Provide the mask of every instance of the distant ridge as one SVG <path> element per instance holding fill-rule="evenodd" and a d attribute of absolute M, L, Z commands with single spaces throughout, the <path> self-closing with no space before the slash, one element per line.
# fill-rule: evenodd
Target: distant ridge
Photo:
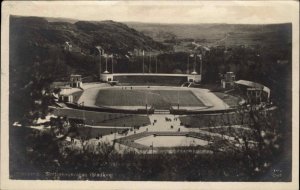
<path fill-rule="evenodd" d="M 235 42 L 247 44 L 250 40 L 252 44 L 254 39 L 259 40 L 255 43 L 262 43 L 266 40 L 273 38 L 273 43 L 281 43 L 283 38 L 286 40 L 291 39 L 291 23 L 273 24 L 237 24 L 217 23 L 207 24 L 209 23 L 197 24 L 166 24 L 152 23 L 130 22 L 125 22 L 128 26 L 133 28 L 158 41 L 163 41 L 171 37 L 179 39 L 188 39 L 203 40 L 214 43 L 213 42 L 221 39 L 225 36 L 229 34 L 233 38 L 228 38 L 229 45 L 236 45 Z"/>
<path fill-rule="evenodd" d="M 115 22 L 111 20 L 99 21 L 78 21 L 67 19 L 53 18 L 29 17 L 11 16 L 10 23 L 11 34 L 16 45 L 29 42 L 29 41 L 37 46 L 61 46 L 64 42 L 68 41 L 72 42 L 86 52 L 98 45 L 99 45 L 109 52 L 123 54 L 136 48 L 142 49 L 142 48 L 154 50 L 160 50 L 164 48 L 164 46 L 150 38 L 123 23 Z"/>

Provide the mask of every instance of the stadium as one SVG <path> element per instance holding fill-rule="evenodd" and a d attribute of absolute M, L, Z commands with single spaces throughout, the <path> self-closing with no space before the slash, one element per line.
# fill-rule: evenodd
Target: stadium
<path fill-rule="evenodd" d="M 251 139 L 252 130 L 244 126 L 250 118 L 247 114 L 240 114 L 238 108 L 245 103 L 245 96 L 234 88 L 216 91 L 200 87 L 201 75 L 195 74 L 168 74 L 146 73 L 104 73 L 100 75 L 101 82 L 89 83 L 82 83 L 81 75 L 72 75 L 68 86 L 61 89 L 56 106 L 52 107 L 54 115 L 67 118 L 71 126 L 75 126 L 79 129 L 74 133 L 68 134 L 70 140 L 74 141 L 82 139 L 89 140 L 91 152 L 98 142 L 107 142 L 114 146 L 119 152 L 129 149 L 151 153 L 195 150 L 199 153 L 212 153 L 212 147 L 218 147 L 217 151 L 225 151 L 229 145 L 222 143 L 224 138 L 233 143 L 231 145 L 238 146 L 236 139 L 246 135 Z M 246 85 L 246 89 L 251 89 L 251 94 L 255 89 L 262 94 L 270 91 L 262 90 L 266 88 L 256 83 L 247 84 L 238 80 L 235 85 L 241 89 L 241 84 Z M 232 73 L 228 73 L 227 83 L 232 85 Z M 266 96 L 259 96 L 259 100 Z"/>
<path fill-rule="evenodd" d="M 109 110 L 113 112 L 121 111 L 125 112 L 136 111 L 150 111 L 151 114 L 154 111 L 167 113 L 183 111 L 189 112 L 212 111 L 224 111 L 230 109 L 235 106 L 237 102 L 228 104 L 219 98 L 223 95 L 219 93 L 214 93 L 207 89 L 201 88 L 194 88 L 190 86 L 200 81 L 201 76 L 178 74 L 124 74 L 103 74 L 102 83 L 87 83 L 75 89 L 70 88 L 69 92 L 65 93 L 61 93 L 61 96 L 67 95 L 72 95 L 71 101 L 67 99 L 68 105 L 71 106 L 79 106 L 86 109 Z M 79 83 L 83 84 L 79 79 Z M 76 86 L 76 84 L 71 86 Z"/>

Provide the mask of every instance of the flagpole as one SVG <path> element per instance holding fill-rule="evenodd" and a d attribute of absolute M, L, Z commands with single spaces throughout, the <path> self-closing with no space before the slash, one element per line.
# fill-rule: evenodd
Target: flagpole
<path fill-rule="evenodd" d="M 113 53 L 112 55 L 112 75 L 114 72 L 113 68 L 114 69 L 113 65 L 114 67 L 113 60 Z"/>
<path fill-rule="evenodd" d="M 99 55 L 99 75 L 101 81 L 102 66 L 101 68 L 102 63 L 101 62 L 102 50 L 100 46 L 96 46 L 97 51 L 98 49 Z"/>
<path fill-rule="evenodd" d="M 106 56 L 106 72 L 107 70 L 107 54 Z"/>
<path fill-rule="evenodd" d="M 143 74 L 144 72 L 144 49 L 143 51 Z"/>
<path fill-rule="evenodd" d="M 202 55 L 201 53 L 199 59 L 200 57 L 200 73 L 198 74 L 202 75 Z"/>
<path fill-rule="evenodd" d="M 188 55 L 188 59 L 187 68 L 187 74 L 189 74 L 189 59 L 190 55 Z"/>
<path fill-rule="evenodd" d="M 157 55 L 156 57 L 156 74 L 157 72 Z"/>
<path fill-rule="evenodd" d="M 149 62 L 150 60 L 149 65 L 149 74 L 151 70 L 151 54 L 150 52 L 150 56 L 149 60 L 150 58 Z"/>
<path fill-rule="evenodd" d="M 197 55 L 193 55 L 195 56 L 194 66 L 193 70 L 195 73 L 196 69 L 196 59 Z"/>
<path fill-rule="evenodd" d="M 101 68 L 102 64 L 101 60 L 102 56 L 101 52 L 99 52 L 100 54 L 99 53 L 100 63 L 100 69 L 99 67 L 100 77 L 102 72 L 102 66 Z"/>
<path fill-rule="evenodd" d="M 177 88 L 177 105 L 179 111 L 179 90 Z"/>

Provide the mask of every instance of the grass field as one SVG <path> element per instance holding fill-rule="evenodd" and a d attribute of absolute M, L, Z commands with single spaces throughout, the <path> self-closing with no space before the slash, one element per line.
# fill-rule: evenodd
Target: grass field
<path fill-rule="evenodd" d="M 179 102 L 179 105 L 184 106 L 205 106 L 190 90 L 184 90 L 180 91 L 174 90 L 147 90 L 149 89 L 142 90 L 132 89 L 134 90 L 126 89 L 128 90 L 118 89 L 105 89 L 99 91 L 96 101 L 96 106 L 145 106 L 146 104 L 151 105 L 159 109 L 167 109 L 171 106 L 176 106 Z"/>
<path fill-rule="evenodd" d="M 80 127 L 82 128 L 78 128 L 78 137 L 90 139 L 91 138 L 96 138 L 96 137 L 108 135 L 116 132 L 124 130 L 125 129 L 115 128 L 98 128 L 84 127 Z"/>
<path fill-rule="evenodd" d="M 249 123 L 249 115 L 247 114 L 227 113 L 223 113 L 225 114 L 211 114 L 207 115 L 203 114 L 196 115 L 182 116 L 181 115 L 180 120 L 186 127 L 191 128 L 213 127 L 217 126 L 232 125 L 241 125 L 247 123 Z"/>
<path fill-rule="evenodd" d="M 80 119 L 84 118 L 87 125 L 106 126 L 123 126 L 127 127 L 147 125 L 151 123 L 150 122 L 149 117 L 141 115 L 131 114 L 116 113 L 96 112 L 87 111 L 71 109 L 55 109 L 54 112 L 55 115 L 64 116 L 66 116 L 70 118 L 80 118 Z"/>
<path fill-rule="evenodd" d="M 225 135 L 234 137 L 243 138 L 245 135 L 248 138 L 252 139 L 250 140 L 255 140 L 255 135 L 254 131 L 249 129 L 239 128 L 230 127 L 226 126 L 228 127 L 213 128 L 203 129 L 210 132 L 217 133 Z"/>

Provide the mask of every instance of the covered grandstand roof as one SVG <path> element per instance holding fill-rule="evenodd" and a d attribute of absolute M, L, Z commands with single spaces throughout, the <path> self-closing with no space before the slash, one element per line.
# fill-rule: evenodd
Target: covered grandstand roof
<path fill-rule="evenodd" d="M 268 98 L 270 95 L 270 89 L 267 87 L 261 84 L 250 81 L 244 80 L 237 80 L 239 81 L 235 81 L 235 85 L 236 84 L 247 86 L 253 88 L 259 89 L 262 90 L 268 94 Z"/>

